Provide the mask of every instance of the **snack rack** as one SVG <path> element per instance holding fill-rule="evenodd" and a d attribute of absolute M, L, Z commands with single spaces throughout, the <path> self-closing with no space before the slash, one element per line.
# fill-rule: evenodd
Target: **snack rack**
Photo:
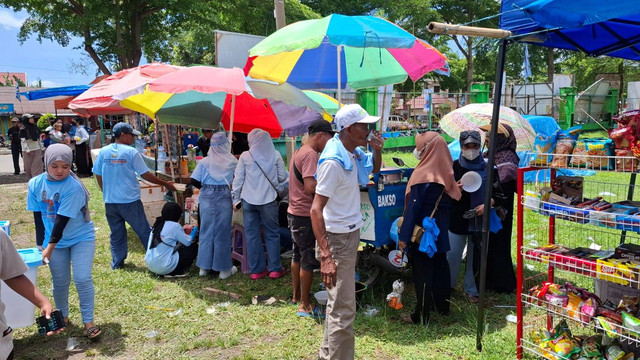
<path fill-rule="evenodd" d="M 528 289 L 545 281 L 564 285 L 566 281 L 602 294 L 607 292 L 628 295 L 640 295 L 640 267 L 628 266 L 604 259 L 586 259 L 573 256 L 570 249 L 575 252 L 595 253 L 601 250 L 614 249 L 623 244 L 640 244 L 640 217 L 603 211 L 580 209 L 530 196 L 533 191 L 548 188 L 557 176 L 562 175 L 566 169 L 597 171 L 595 176 L 584 176 L 583 194 L 585 198 L 602 197 L 612 203 L 616 202 L 640 200 L 640 191 L 635 191 L 638 162 L 635 157 L 593 156 L 586 155 L 583 167 L 571 167 L 568 160 L 566 168 L 556 168 L 540 165 L 518 169 L 517 226 L 517 358 L 522 359 L 525 352 L 537 357 L 562 359 L 530 340 L 529 333 L 539 327 L 550 329 L 561 319 L 566 319 L 573 331 L 594 335 L 600 333 L 612 333 L 608 323 L 602 324 L 587 316 L 568 314 L 566 308 L 529 294 Z M 620 343 L 631 349 L 640 348 L 640 336 L 638 330 L 616 325 L 616 335 Z M 550 169 L 548 181 L 539 181 L 537 176 L 535 184 L 524 184 L 525 173 Z M 535 154 L 552 157 L 558 154 Z"/>

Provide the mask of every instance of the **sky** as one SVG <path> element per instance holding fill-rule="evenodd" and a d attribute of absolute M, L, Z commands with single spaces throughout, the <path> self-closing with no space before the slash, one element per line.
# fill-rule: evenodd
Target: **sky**
<path fill-rule="evenodd" d="M 80 38 L 73 39 L 69 47 L 63 47 L 58 44 L 44 39 L 41 44 L 36 40 L 35 36 L 28 39 L 22 46 L 16 38 L 22 23 L 29 15 L 25 12 L 14 12 L 8 9 L 0 8 L 0 43 L 2 47 L 0 58 L 0 73 L 13 72 L 23 72 L 27 74 L 27 82 L 31 84 L 41 79 L 43 87 L 55 87 L 87 84 L 94 79 L 97 68 L 92 62 L 88 69 L 88 75 L 72 72 L 72 60 L 77 61 L 87 56 L 83 50 L 72 48 L 82 43 Z"/>

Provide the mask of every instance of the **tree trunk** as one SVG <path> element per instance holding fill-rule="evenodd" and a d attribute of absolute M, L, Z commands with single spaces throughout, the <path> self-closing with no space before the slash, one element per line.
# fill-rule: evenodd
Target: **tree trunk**
<path fill-rule="evenodd" d="M 552 48 L 548 48 L 547 51 L 547 63 L 548 69 L 547 67 L 548 77 L 548 83 L 553 83 L 553 79 L 555 71 L 554 58 L 554 49 Z"/>
<path fill-rule="evenodd" d="M 474 64 L 473 61 L 473 44 L 471 38 L 468 38 L 467 41 L 467 87 L 466 91 L 469 95 L 471 91 L 471 85 L 473 81 Z"/>

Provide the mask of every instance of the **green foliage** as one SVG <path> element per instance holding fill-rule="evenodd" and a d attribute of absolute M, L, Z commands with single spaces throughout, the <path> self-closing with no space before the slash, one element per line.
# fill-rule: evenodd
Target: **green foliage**
<path fill-rule="evenodd" d="M 275 19 L 273 15 L 273 2 L 267 1 L 241 0 L 210 3 L 206 2 L 196 4 L 185 16 L 185 21 L 179 25 L 174 35 L 168 38 L 166 43 L 159 43 L 155 46 L 150 46 L 145 52 L 151 59 L 170 62 L 177 65 L 202 64 L 215 65 L 215 54 L 213 34 L 215 30 L 221 30 L 265 36 L 269 35 L 276 30 Z M 308 7 L 295 0 L 285 0 L 286 23 L 291 23 L 302 20 L 321 17 Z M 243 14 L 238 16 L 232 14 Z"/>
<path fill-rule="evenodd" d="M 379 6 L 380 1 L 344 0 L 339 1 L 329 0 L 300 0 L 302 4 L 306 5 L 314 11 L 320 14 L 324 17 L 332 14 L 355 15 L 365 15 L 370 13 Z"/>
<path fill-rule="evenodd" d="M 50 113 L 45 113 L 47 114 L 44 114 L 38 119 L 37 124 L 38 128 L 42 131 L 43 131 L 48 127 L 51 125 L 51 120 L 55 119 L 54 115 Z"/>

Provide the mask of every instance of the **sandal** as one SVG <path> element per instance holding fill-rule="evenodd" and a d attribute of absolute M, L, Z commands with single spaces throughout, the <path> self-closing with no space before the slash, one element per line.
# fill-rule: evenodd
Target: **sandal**
<path fill-rule="evenodd" d="M 468 300 L 472 303 L 474 304 L 478 304 L 480 300 L 479 301 L 479 297 L 467 294 Z"/>
<path fill-rule="evenodd" d="M 97 337 L 101 334 L 101 330 L 97 326 L 93 326 L 91 327 L 85 331 L 86 335 L 89 339 L 93 339 Z"/>

